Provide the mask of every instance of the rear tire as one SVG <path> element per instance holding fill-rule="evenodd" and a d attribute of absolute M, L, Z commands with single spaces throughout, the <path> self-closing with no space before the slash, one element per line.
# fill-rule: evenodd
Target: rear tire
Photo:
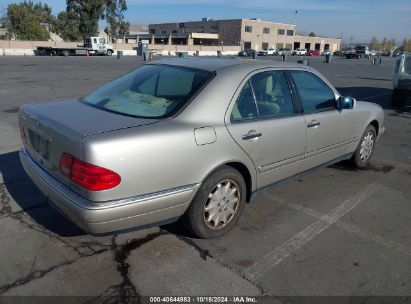
<path fill-rule="evenodd" d="M 242 175 L 236 170 L 228 166 L 222 166 L 206 178 L 183 217 L 184 224 L 199 238 L 216 238 L 228 232 L 235 225 L 239 218 L 246 202 L 246 186 Z"/>
<path fill-rule="evenodd" d="M 354 166 L 358 168 L 365 168 L 368 164 L 373 154 L 375 148 L 376 136 L 377 136 L 376 129 L 370 124 L 366 129 L 362 136 L 358 146 L 354 154 L 353 155 L 351 160 Z"/>

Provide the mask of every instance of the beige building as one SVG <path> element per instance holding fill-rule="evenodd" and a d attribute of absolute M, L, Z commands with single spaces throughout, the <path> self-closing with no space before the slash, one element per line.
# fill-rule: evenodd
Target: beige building
<path fill-rule="evenodd" d="M 322 51 L 327 50 L 334 51 L 340 49 L 341 43 L 341 39 L 321 37 L 313 37 L 296 35 L 296 29 L 295 25 L 269 22 L 257 19 L 214 20 L 207 18 L 203 18 L 203 21 L 155 24 L 150 24 L 148 29 L 150 34 L 138 36 L 137 40 L 149 39 L 150 44 L 161 45 L 187 45 L 210 46 L 237 46 L 243 49 L 254 49 L 258 50 L 268 48 L 273 48 L 277 50 L 284 47 L 292 49 L 301 48 L 305 48 L 308 50 L 318 50 Z"/>

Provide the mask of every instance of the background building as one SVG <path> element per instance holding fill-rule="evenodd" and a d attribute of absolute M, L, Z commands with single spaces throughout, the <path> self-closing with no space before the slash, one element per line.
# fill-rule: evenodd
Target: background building
<path fill-rule="evenodd" d="M 284 47 L 292 49 L 301 48 L 305 48 L 309 50 L 318 50 L 322 51 L 327 50 L 334 51 L 340 49 L 341 43 L 341 39 L 322 37 L 313 37 L 296 35 L 295 25 L 269 22 L 258 19 L 213 20 L 209 18 L 205 18 L 201 21 L 172 23 L 150 24 L 148 27 L 149 34 L 136 37 L 137 41 L 145 39 L 149 40 L 150 44 L 161 45 L 179 45 L 220 46 L 238 46 L 242 49 L 254 49 L 258 50 L 266 48 L 273 48 L 277 50 Z"/>

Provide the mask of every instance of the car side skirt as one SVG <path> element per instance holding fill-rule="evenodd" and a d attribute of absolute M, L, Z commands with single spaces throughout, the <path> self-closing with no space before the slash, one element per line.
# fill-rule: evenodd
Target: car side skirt
<path fill-rule="evenodd" d="M 321 165 L 307 170 L 292 176 L 276 182 L 264 187 L 257 190 L 252 193 L 251 196 L 250 201 L 254 200 L 257 197 L 267 191 L 269 191 L 276 187 L 288 182 L 302 177 L 311 174 L 312 172 L 322 168 L 327 167 L 334 164 L 339 162 L 342 161 L 350 159 L 352 157 L 353 153 L 351 152 L 331 161 L 325 163 Z"/>

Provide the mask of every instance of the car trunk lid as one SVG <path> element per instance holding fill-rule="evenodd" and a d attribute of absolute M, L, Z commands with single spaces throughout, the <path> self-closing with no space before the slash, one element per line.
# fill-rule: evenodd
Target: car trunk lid
<path fill-rule="evenodd" d="M 145 119 L 126 116 L 102 110 L 82 103 L 78 101 L 67 101 L 24 106 L 20 112 L 20 126 L 22 130 L 23 142 L 31 157 L 46 171 L 65 184 L 69 186 L 70 180 L 61 174 L 59 167 L 61 155 L 67 153 L 79 158 L 83 159 L 82 138 L 93 135 L 121 129 L 141 126 L 158 122 L 158 119 Z"/>

